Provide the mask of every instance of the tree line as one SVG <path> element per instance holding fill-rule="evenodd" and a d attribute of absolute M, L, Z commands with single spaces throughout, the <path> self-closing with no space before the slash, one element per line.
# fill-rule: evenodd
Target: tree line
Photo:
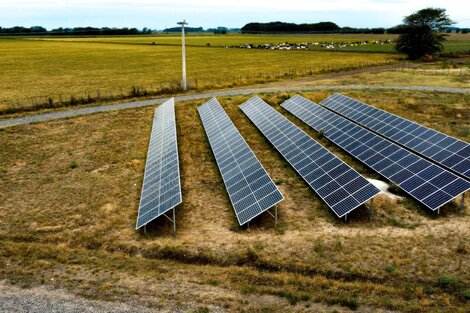
<path fill-rule="evenodd" d="M 140 30 L 136 28 L 112 28 L 104 27 L 100 28 L 92 27 L 85 27 L 65 28 L 61 27 L 53 29 L 49 31 L 45 28 L 41 26 L 24 27 L 22 26 L 13 26 L 15 27 L 6 28 L 0 27 L 0 34 L 12 34 L 16 35 L 20 34 L 35 35 L 41 35 L 45 34 L 50 35 L 124 35 L 147 34 L 151 33 L 151 28 L 144 28 Z"/>
<path fill-rule="evenodd" d="M 381 34 L 385 33 L 386 29 L 384 28 L 363 28 L 341 27 L 332 22 L 306 23 L 299 24 L 276 21 L 277 22 L 261 23 L 253 22 L 247 24 L 240 29 L 242 33 L 316 33 L 358 33 Z"/>

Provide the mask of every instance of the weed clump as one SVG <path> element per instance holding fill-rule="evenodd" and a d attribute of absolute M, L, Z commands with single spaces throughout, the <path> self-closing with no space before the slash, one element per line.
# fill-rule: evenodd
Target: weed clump
<path fill-rule="evenodd" d="M 458 278 L 450 274 L 444 273 L 439 276 L 438 281 L 439 285 L 444 288 L 449 289 L 454 289 L 458 282 Z"/>
<path fill-rule="evenodd" d="M 392 273 L 395 272 L 396 268 L 394 264 L 390 263 L 386 265 L 385 269 L 388 273 Z"/>

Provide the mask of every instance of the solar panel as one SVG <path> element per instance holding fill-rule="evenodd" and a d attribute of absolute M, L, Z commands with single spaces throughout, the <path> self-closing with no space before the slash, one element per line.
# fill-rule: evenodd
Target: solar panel
<path fill-rule="evenodd" d="M 174 99 L 171 98 L 155 109 L 147 156 L 136 227 L 138 229 L 177 206 L 182 200 L 180 179 L 176 127 L 174 104 Z"/>
<path fill-rule="evenodd" d="M 415 152 L 422 155 L 462 176 L 468 180 L 470 179 L 470 144 L 458 139 L 421 125 L 401 117 L 373 107 L 362 102 L 340 94 L 335 94 L 321 102 L 321 104 L 355 122 L 366 127 L 391 140 L 410 149 Z"/>
<path fill-rule="evenodd" d="M 247 116 L 308 184 L 332 210 L 339 217 L 344 216 L 378 194 L 380 191 L 354 170 L 318 143 L 261 99 L 256 96 L 247 101 L 240 107 Z"/>
<path fill-rule="evenodd" d="M 470 183 L 464 179 L 425 159 L 385 139 L 331 111 L 297 95 L 286 101 L 281 106 L 316 130 L 324 133 L 325 137 L 386 178 L 397 185 L 403 190 L 433 211 L 450 201 L 470 188 Z"/>
<path fill-rule="evenodd" d="M 216 98 L 212 98 L 203 105 L 198 108 L 199 113 L 210 144 L 239 224 L 243 225 L 283 200 L 283 197 L 270 177 L 219 103 Z"/>

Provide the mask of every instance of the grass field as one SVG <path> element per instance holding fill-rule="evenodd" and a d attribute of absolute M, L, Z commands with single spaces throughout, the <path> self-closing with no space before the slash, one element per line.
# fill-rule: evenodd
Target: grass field
<path fill-rule="evenodd" d="M 377 35 L 371 34 L 288 34 L 284 35 L 280 34 L 266 34 L 260 35 L 240 34 L 239 33 L 226 35 L 194 34 L 189 34 L 186 41 L 188 45 L 201 46 L 225 46 L 242 45 L 250 43 L 255 45 L 272 44 L 287 42 L 293 43 L 310 42 L 334 42 L 351 41 L 349 42 L 361 41 L 394 40 L 399 36 L 392 34 L 381 34 Z M 68 41 L 133 44 L 138 44 L 147 45 L 153 43 L 164 45 L 179 45 L 181 42 L 180 34 L 171 33 L 155 36 L 97 37 L 68 38 L 66 37 L 43 37 L 39 38 L 33 37 L 29 39 L 33 40 Z M 453 33 L 448 35 L 447 40 L 444 44 L 444 51 L 453 53 L 470 51 L 470 34 L 457 34 Z M 356 46 L 338 49 L 340 51 L 367 52 L 395 52 L 393 44 L 376 45 L 372 44 L 361 46 Z M 322 51 L 326 48 L 316 47 L 315 50 Z"/>
<path fill-rule="evenodd" d="M 171 236 L 171 225 L 162 219 L 153 224 L 147 236 L 134 231 L 153 108 L 121 111 L 3 129 L 0 133 L 0 179 L 0 277 L 25 288 L 41 284 L 62 288 L 86 297 L 110 300 L 134 300 L 157 309 L 196 307 L 195 312 L 207 312 L 217 309 L 233 312 L 306 311 L 329 312 L 347 312 L 358 308 L 366 312 L 386 311 L 421 312 L 469 312 L 470 262 L 468 196 L 465 214 L 458 213 L 457 202 L 447 205 L 438 218 L 407 198 L 397 202 L 381 196 L 375 200 L 375 217 L 370 222 L 366 208 L 357 210 L 346 223 L 337 219 L 253 126 L 238 107 L 248 96 L 219 99 L 226 111 L 272 177 L 284 181 L 278 186 L 286 199 L 279 205 L 279 225 L 275 230 L 270 216 L 262 216 L 247 230 L 238 227 L 196 110 L 205 101 L 177 102 L 176 109 L 184 204 L 177 208 L 177 236 Z M 465 140 L 470 141 L 470 95 L 418 92 L 352 91 L 347 94 Z M 278 104 L 292 94 L 262 95 L 267 101 L 337 155 L 368 177 L 378 177 L 281 109 Z M 329 92 L 303 94 L 314 101 L 325 99 Z"/>
<path fill-rule="evenodd" d="M 77 42 L 60 42 L 21 40 L 15 40 L 0 38 L 0 68 L 2 72 L 0 102 L 0 115 L 14 111 L 34 109 L 40 104 L 63 106 L 65 103 L 74 104 L 92 99 L 110 98 L 143 93 L 143 89 L 154 92 L 164 89 L 179 89 L 181 56 L 180 48 L 176 46 L 162 46 Z M 188 79 L 192 88 L 202 89 L 240 85 L 298 76 L 310 76 L 315 74 L 393 62 L 397 59 L 397 55 L 385 54 L 343 53 L 303 51 L 270 51 L 197 47 L 188 47 L 187 52 Z M 140 90 L 135 92 L 134 86 Z"/>
<path fill-rule="evenodd" d="M 376 73 L 361 73 L 341 78 L 328 79 L 315 81 L 314 84 L 326 85 L 330 84 L 343 85 L 352 85 L 360 83 L 362 84 L 388 86 L 393 85 L 395 86 L 402 85 L 405 81 L 407 85 L 422 86 L 460 87 L 466 88 L 470 87 L 470 62 L 459 62 L 458 59 L 453 62 L 445 62 L 434 64 L 424 64 L 408 66 L 398 65 L 396 68 Z"/>

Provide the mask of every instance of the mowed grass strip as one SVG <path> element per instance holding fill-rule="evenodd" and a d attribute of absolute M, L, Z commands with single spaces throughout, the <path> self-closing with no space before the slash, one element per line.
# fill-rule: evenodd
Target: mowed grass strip
<path fill-rule="evenodd" d="M 456 202 L 447 205 L 438 219 L 411 200 L 394 201 L 382 196 L 375 198 L 375 218 L 370 222 L 366 207 L 358 210 L 347 223 L 338 220 L 263 137 L 238 108 L 249 96 L 218 99 L 270 175 L 277 181 L 286 199 L 279 206 L 279 228 L 273 229 L 273 219 L 265 214 L 254 222 L 249 230 L 239 228 L 196 110 L 205 100 L 177 103 L 178 139 L 182 174 L 183 204 L 177 208 L 177 236 L 171 236 L 171 224 L 160 218 L 148 228 L 148 236 L 134 231 L 153 109 L 147 108 L 106 113 L 45 123 L 6 128 L 0 134 L 0 208 L 0 265 L 2 276 L 12 282 L 28 285 L 42 283 L 70 289 L 87 296 L 113 300 L 125 295 L 154 297 L 158 288 L 149 290 L 147 286 L 171 286 L 160 299 L 190 302 L 194 294 L 186 292 L 202 285 L 195 297 L 205 305 L 214 305 L 214 298 L 236 312 L 240 306 L 239 298 L 248 298 L 246 305 L 253 305 L 259 296 L 273 296 L 287 299 L 277 310 L 295 303 L 319 302 L 350 307 L 369 306 L 413 312 L 439 311 L 464 312 L 467 305 L 462 295 L 470 281 L 470 248 L 463 238 L 469 238 L 469 213 L 461 215 Z M 346 94 L 397 113 L 407 104 L 407 117 L 468 141 L 470 135 L 461 133 L 454 123 L 459 117 L 468 114 L 463 104 L 470 100 L 468 95 L 415 92 L 368 92 L 352 91 Z M 287 113 L 291 120 L 366 176 L 377 177 L 367 169 Z M 279 103 L 293 94 L 263 95 L 264 99 L 282 112 Z M 329 95 L 324 91 L 304 95 L 317 102 Z M 233 289 L 245 296 L 234 296 L 234 302 L 226 298 Z"/>
<path fill-rule="evenodd" d="M 0 82 L 0 113 L 6 112 L 13 107 L 19 110 L 50 102 L 50 106 L 61 103 L 79 103 L 81 99 L 119 97 L 125 95 L 131 95 L 134 87 L 153 91 L 173 85 L 180 85 L 181 53 L 179 46 L 161 46 L 91 43 L 30 41 L 0 39 L 0 67 L 2 71 L 2 78 Z M 229 86 L 272 80 L 299 75 L 311 75 L 319 73 L 393 62 L 395 56 L 386 54 L 373 54 L 296 51 L 270 51 L 193 47 L 187 47 L 187 62 L 188 78 L 192 87 L 200 89 Z"/>

